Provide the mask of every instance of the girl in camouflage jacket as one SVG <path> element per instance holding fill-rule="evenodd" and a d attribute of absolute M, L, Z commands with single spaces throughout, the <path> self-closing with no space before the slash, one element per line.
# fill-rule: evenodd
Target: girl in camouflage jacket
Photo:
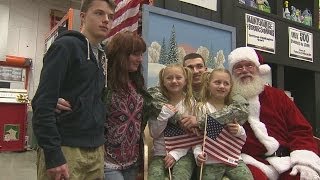
<path fill-rule="evenodd" d="M 228 70 L 222 69 L 216 69 L 209 73 L 210 72 L 203 74 L 200 96 L 201 96 L 201 100 L 198 104 L 196 110 L 197 117 L 201 120 L 201 129 L 206 130 L 205 136 L 210 133 L 206 131 L 217 131 L 211 128 L 211 123 L 205 123 L 210 120 L 206 117 L 210 116 L 224 127 L 226 131 L 221 132 L 225 138 L 220 138 L 212 139 L 218 144 L 217 146 L 211 145 L 207 147 L 214 148 L 207 153 L 205 153 L 202 145 L 198 145 L 193 149 L 197 165 L 206 164 L 202 170 L 203 172 L 202 180 L 219 180 L 226 176 L 231 179 L 244 179 L 248 180 L 253 179 L 251 172 L 241 159 L 239 150 L 239 154 L 232 152 L 233 155 L 229 157 L 225 151 L 230 151 L 226 149 L 231 146 L 223 144 L 232 144 L 232 141 L 225 140 L 229 137 L 234 140 L 233 136 L 238 138 L 244 144 L 246 137 L 245 129 L 241 125 L 248 120 L 248 116 L 247 102 L 241 95 L 236 95 L 229 99 L 232 86 L 231 76 Z M 207 140 L 208 142 L 208 136 L 206 136 Z"/>
<path fill-rule="evenodd" d="M 164 180 L 168 175 L 168 168 L 170 168 L 172 173 L 171 174 L 173 179 L 178 180 L 186 180 L 190 179 L 195 166 L 195 162 L 192 157 L 192 154 L 187 152 L 192 148 L 179 148 L 168 151 L 166 149 L 164 137 L 164 132 L 167 126 L 168 120 L 170 118 L 177 118 L 186 114 L 193 115 L 193 108 L 195 105 L 195 101 L 192 95 L 192 91 L 191 86 L 192 82 L 192 74 L 190 70 L 179 65 L 175 64 L 164 68 L 159 73 L 159 77 L 160 87 L 150 88 L 149 91 L 154 99 L 152 103 L 160 112 L 157 118 L 151 119 L 148 121 L 151 135 L 154 139 L 153 141 L 154 147 L 154 156 L 151 161 L 149 168 L 148 179 L 152 180 L 155 179 Z M 176 113 L 177 115 L 173 117 Z"/>

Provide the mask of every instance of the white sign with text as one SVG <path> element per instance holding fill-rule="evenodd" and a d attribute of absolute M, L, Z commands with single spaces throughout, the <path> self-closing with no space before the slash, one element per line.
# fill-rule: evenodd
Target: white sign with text
<path fill-rule="evenodd" d="M 217 0 L 180 0 L 180 1 L 192 4 L 205 8 L 215 11 L 217 11 Z"/>
<path fill-rule="evenodd" d="M 296 28 L 288 27 L 289 39 L 289 57 L 292 58 L 293 58 L 306 61 L 313 62 L 313 35 L 312 33 L 297 29 Z"/>
<path fill-rule="evenodd" d="M 245 16 L 246 30 L 246 46 L 250 47 L 266 52 L 270 53 L 275 54 L 275 23 L 272 21 L 256 16 L 250 14 L 246 14 Z"/>

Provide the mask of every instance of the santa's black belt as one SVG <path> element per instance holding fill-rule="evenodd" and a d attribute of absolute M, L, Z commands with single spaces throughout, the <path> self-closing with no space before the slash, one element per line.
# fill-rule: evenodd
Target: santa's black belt
<path fill-rule="evenodd" d="M 264 155 L 264 158 L 273 157 L 282 157 L 289 156 L 290 154 L 289 149 L 285 147 L 280 146 L 273 154 L 269 155 Z"/>

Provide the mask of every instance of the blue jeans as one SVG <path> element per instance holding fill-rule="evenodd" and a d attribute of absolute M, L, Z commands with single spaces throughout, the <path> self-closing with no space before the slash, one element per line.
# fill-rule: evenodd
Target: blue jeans
<path fill-rule="evenodd" d="M 136 178 L 138 174 L 139 170 L 138 167 L 133 167 L 123 170 L 106 169 L 104 170 L 105 174 L 105 180 L 136 180 Z"/>

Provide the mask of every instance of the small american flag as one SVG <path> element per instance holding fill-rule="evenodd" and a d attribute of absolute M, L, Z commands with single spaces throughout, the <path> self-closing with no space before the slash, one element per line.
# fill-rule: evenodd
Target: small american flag
<path fill-rule="evenodd" d="M 233 166 L 237 166 L 242 147 L 246 141 L 242 139 L 234 136 L 227 131 L 224 127 L 224 125 L 220 124 L 220 123 L 210 116 L 208 114 L 207 119 L 207 125 L 206 132 L 207 130 L 205 145 L 205 152 L 212 157 L 217 159 L 221 161 L 226 164 Z"/>
<path fill-rule="evenodd" d="M 190 148 L 195 145 L 200 144 L 203 142 L 203 138 L 202 136 L 198 136 L 194 134 L 185 132 L 183 129 L 171 123 L 168 123 L 167 126 L 164 131 L 164 135 L 166 150 L 169 151 L 179 148 Z"/>

